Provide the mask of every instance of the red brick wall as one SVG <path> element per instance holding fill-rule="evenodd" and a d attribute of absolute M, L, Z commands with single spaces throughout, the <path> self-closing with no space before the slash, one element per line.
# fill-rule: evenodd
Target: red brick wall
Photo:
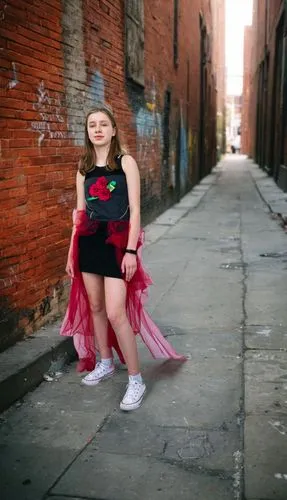
<path fill-rule="evenodd" d="M 276 33 L 279 21 L 283 13 L 285 4 L 284 0 L 254 0 L 252 32 L 250 42 L 250 53 L 246 50 L 246 59 L 245 63 L 249 68 L 249 86 L 245 86 L 244 101 L 244 112 L 246 119 L 246 128 L 248 122 L 250 138 L 249 148 L 245 151 L 251 155 L 256 161 L 260 162 L 262 167 L 272 172 L 273 164 L 271 160 L 274 146 L 273 134 L 274 130 L 273 116 L 274 114 L 274 77 L 276 69 L 275 57 L 276 41 Z M 258 95 L 258 91 L 260 80 L 263 70 L 261 65 L 265 64 L 265 90 L 261 92 L 265 97 Z M 260 127 L 264 129 L 263 138 L 258 140 L 259 127 L 258 117 L 259 116 Z M 249 100 L 247 97 L 248 87 L 250 95 Z M 261 109 L 265 109 L 264 113 Z"/>
<path fill-rule="evenodd" d="M 217 108 L 217 142 L 219 149 L 219 154 L 225 152 L 226 142 L 225 133 L 226 123 L 225 125 L 226 117 L 225 105 L 226 95 L 226 85 L 225 62 L 225 0 L 213 0 L 212 3 L 213 25 L 213 31 L 212 35 L 213 41 L 213 56 L 216 70 Z"/>
<path fill-rule="evenodd" d="M 1 103 L 1 195 L 4 214 L 1 229 L 1 251 L 2 329 L 0 333 L 0 346 L 5 347 L 25 333 L 30 333 L 48 320 L 63 312 L 68 289 L 64 271 L 71 227 L 71 211 L 75 204 L 75 190 L 74 185 L 77 162 L 83 142 L 83 126 L 84 112 L 98 99 L 111 103 L 118 120 L 125 144 L 138 161 L 142 180 L 142 204 L 144 220 L 149 220 L 175 201 L 176 189 L 174 185 L 174 164 L 180 165 L 181 195 L 198 180 L 199 78 L 199 11 L 204 14 L 208 30 L 212 31 L 212 19 L 208 0 L 181 0 L 179 14 L 179 57 L 177 69 L 173 63 L 173 0 L 144 0 L 145 26 L 145 89 L 139 89 L 127 82 L 125 76 L 124 31 L 124 2 L 120 0 L 106 0 L 62 2 L 58 0 L 7 0 L 0 5 L 0 50 L 1 64 L 0 81 Z M 209 144 L 208 170 L 214 165 L 213 127 L 215 119 L 215 108 L 213 79 L 215 68 L 211 61 L 208 75 L 211 91 L 207 140 Z M 169 132 L 169 157 L 163 162 L 164 132 L 162 126 L 165 92 L 171 91 L 171 111 Z M 176 146 L 179 126 L 184 140 L 179 151 Z"/>
<path fill-rule="evenodd" d="M 250 156 L 251 154 L 251 128 L 249 118 L 250 97 L 251 87 L 250 89 L 251 81 L 251 59 L 252 39 L 253 35 L 252 26 L 246 26 L 244 33 L 244 57 L 243 80 L 243 97 L 242 110 L 241 133 L 241 150 L 243 154 Z"/>

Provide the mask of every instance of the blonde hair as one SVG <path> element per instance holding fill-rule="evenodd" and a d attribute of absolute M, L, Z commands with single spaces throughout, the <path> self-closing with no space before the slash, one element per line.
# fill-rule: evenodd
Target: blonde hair
<path fill-rule="evenodd" d="M 95 152 L 94 147 L 92 143 L 89 138 L 87 129 L 89 116 L 94 113 L 100 112 L 104 113 L 108 117 L 111 122 L 113 128 L 115 128 L 116 133 L 112 138 L 107 159 L 107 169 L 114 170 L 118 168 L 115 158 L 118 155 L 125 154 L 121 146 L 118 129 L 116 123 L 113 113 L 110 107 L 105 104 L 101 104 L 92 109 L 87 113 L 85 121 L 85 151 L 79 162 L 79 172 L 83 175 L 93 170 L 95 166 Z"/>

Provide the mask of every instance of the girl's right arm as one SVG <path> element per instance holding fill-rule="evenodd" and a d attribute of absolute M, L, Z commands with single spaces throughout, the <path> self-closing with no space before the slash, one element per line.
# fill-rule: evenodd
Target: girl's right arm
<path fill-rule="evenodd" d="M 85 177 L 81 174 L 79 170 L 77 172 L 76 178 L 76 182 L 77 202 L 77 210 L 84 210 L 86 209 L 86 205 L 84 189 L 84 185 Z"/>
<path fill-rule="evenodd" d="M 77 210 L 85 210 L 86 206 L 84 188 L 84 184 L 85 178 L 78 170 L 77 173 L 76 178 L 76 182 L 77 204 Z M 74 276 L 73 265 L 72 253 L 73 243 L 73 239 L 76 229 L 74 225 L 73 227 L 71 237 L 70 245 L 68 255 L 66 267 L 66 271 L 69 276 L 72 277 Z"/>

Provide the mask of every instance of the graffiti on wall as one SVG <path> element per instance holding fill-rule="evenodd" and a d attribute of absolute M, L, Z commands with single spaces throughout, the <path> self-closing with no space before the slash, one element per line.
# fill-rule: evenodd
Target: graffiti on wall
<path fill-rule="evenodd" d="M 16 63 L 11 61 L 11 65 L 10 69 L 2 68 L 0 70 L 0 90 L 9 90 L 15 88 L 19 82 L 17 74 L 17 70 Z M 4 48 L 0 48 L 1 51 Z"/>
<path fill-rule="evenodd" d="M 8 84 L 8 88 L 11 89 L 15 87 L 19 82 L 17 76 L 17 71 L 15 62 L 13 62 L 11 63 L 12 69 L 12 80 L 11 78 Z"/>
<path fill-rule="evenodd" d="M 180 172 L 180 192 L 183 193 L 185 192 L 188 184 L 188 176 L 189 156 L 188 145 L 187 132 L 186 127 L 184 121 L 182 106 L 180 108 L 180 152 L 179 150 L 180 158 L 179 164 Z"/>
<path fill-rule="evenodd" d="M 197 139 L 196 132 L 189 128 L 188 131 L 188 145 L 189 165 L 189 182 L 194 182 L 196 174 L 195 170 L 196 166 L 197 158 Z"/>
<path fill-rule="evenodd" d="M 181 102 L 179 103 L 174 115 L 171 138 L 171 145 L 169 169 L 169 185 L 176 190 L 177 195 L 183 195 L 188 191 L 194 180 L 196 175 L 197 153 L 197 133 L 187 124 Z"/>
<path fill-rule="evenodd" d="M 31 129 L 39 133 L 38 142 L 39 147 L 41 146 L 43 141 L 45 138 L 54 139 L 63 139 L 67 137 L 67 132 L 62 130 L 56 130 L 57 124 L 61 124 L 65 122 L 64 115 L 64 108 L 61 102 L 60 94 L 58 93 L 53 97 L 51 97 L 48 90 L 46 89 L 44 81 L 42 79 L 37 88 L 36 95 L 36 99 L 33 104 L 33 108 L 38 114 L 38 119 L 31 122 Z"/>
<path fill-rule="evenodd" d="M 66 100 L 67 116 L 69 135 L 73 139 L 75 144 L 80 146 L 84 144 L 84 132 L 83 128 L 84 120 L 84 114 L 87 86 L 86 87 L 87 76 L 84 47 L 84 26 L 83 17 L 82 0 L 75 0 L 72 2 L 62 2 L 62 30 L 63 44 L 64 66 L 64 80 Z"/>
<path fill-rule="evenodd" d="M 138 157 L 140 162 L 145 162 L 148 156 L 153 153 L 156 152 L 156 148 L 161 138 L 162 133 L 161 126 L 161 117 L 160 113 L 154 112 L 149 110 L 148 107 L 144 108 L 143 107 L 137 112 L 136 117 L 137 138 L 138 146 Z"/>
<path fill-rule="evenodd" d="M 77 146 L 82 146 L 84 143 L 84 124 L 86 112 L 100 102 L 104 102 L 105 98 L 105 84 L 103 76 L 99 70 L 93 67 L 95 63 L 92 57 L 89 66 L 92 75 L 88 74 L 84 46 L 84 31 L 83 9 L 82 0 L 73 0 L 73 2 L 63 2 L 62 21 L 63 33 L 64 74 L 67 116 L 69 135 Z"/>
<path fill-rule="evenodd" d="M 98 103 L 103 103 L 105 99 L 105 92 L 104 79 L 101 73 L 97 70 L 91 77 L 90 88 L 89 95 L 90 93 L 89 99 L 91 102 L 91 106 L 95 105 Z"/>
<path fill-rule="evenodd" d="M 156 85 L 155 84 L 155 79 L 153 78 L 150 88 L 147 84 L 147 93 L 145 101 L 136 111 L 135 115 L 136 117 L 137 142 L 138 156 L 139 161 L 142 163 L 146 162 L 149 156 L 156 152 L 162 147 L 163 141 L 162 118 L 161 114 L 158 110 Z"/>

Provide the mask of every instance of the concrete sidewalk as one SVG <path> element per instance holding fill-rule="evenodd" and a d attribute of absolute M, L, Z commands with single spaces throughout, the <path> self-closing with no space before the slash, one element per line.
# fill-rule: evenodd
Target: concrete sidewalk
<path fill-rule="evenodd" d="M 251 162 L 239 156 L 229 156 L 209 176 L 175 207 L 164 214 L 147 228 L 147 245 L 144 256 L 155 283 L 150 295 L 149 310 L 177 350 L 190 356 L 186 363 L 152 361 L 144 346 L 140 345 L 143 374 L 148 386 L 148 393 L 142 408 L 131 414 L 120 413 L 119 402 L 125 389 L 127 372 L 119 370 L 115 377 L 93 388 L 81 386 L 73 364 L 48 380 L 1 416 L 1 496 L 5 500 L 78 499 L 103 500 L 240 500 L 287 500 L 287 406 L 286 402 L 287 374 L 287 310 L 286 306 L 287 286 L 287 236 L 269 210 L 275 203 L 277 212 L 283 213 L 287 197 Z M 6 357 L 7 374 L 9 361 Z"/>

